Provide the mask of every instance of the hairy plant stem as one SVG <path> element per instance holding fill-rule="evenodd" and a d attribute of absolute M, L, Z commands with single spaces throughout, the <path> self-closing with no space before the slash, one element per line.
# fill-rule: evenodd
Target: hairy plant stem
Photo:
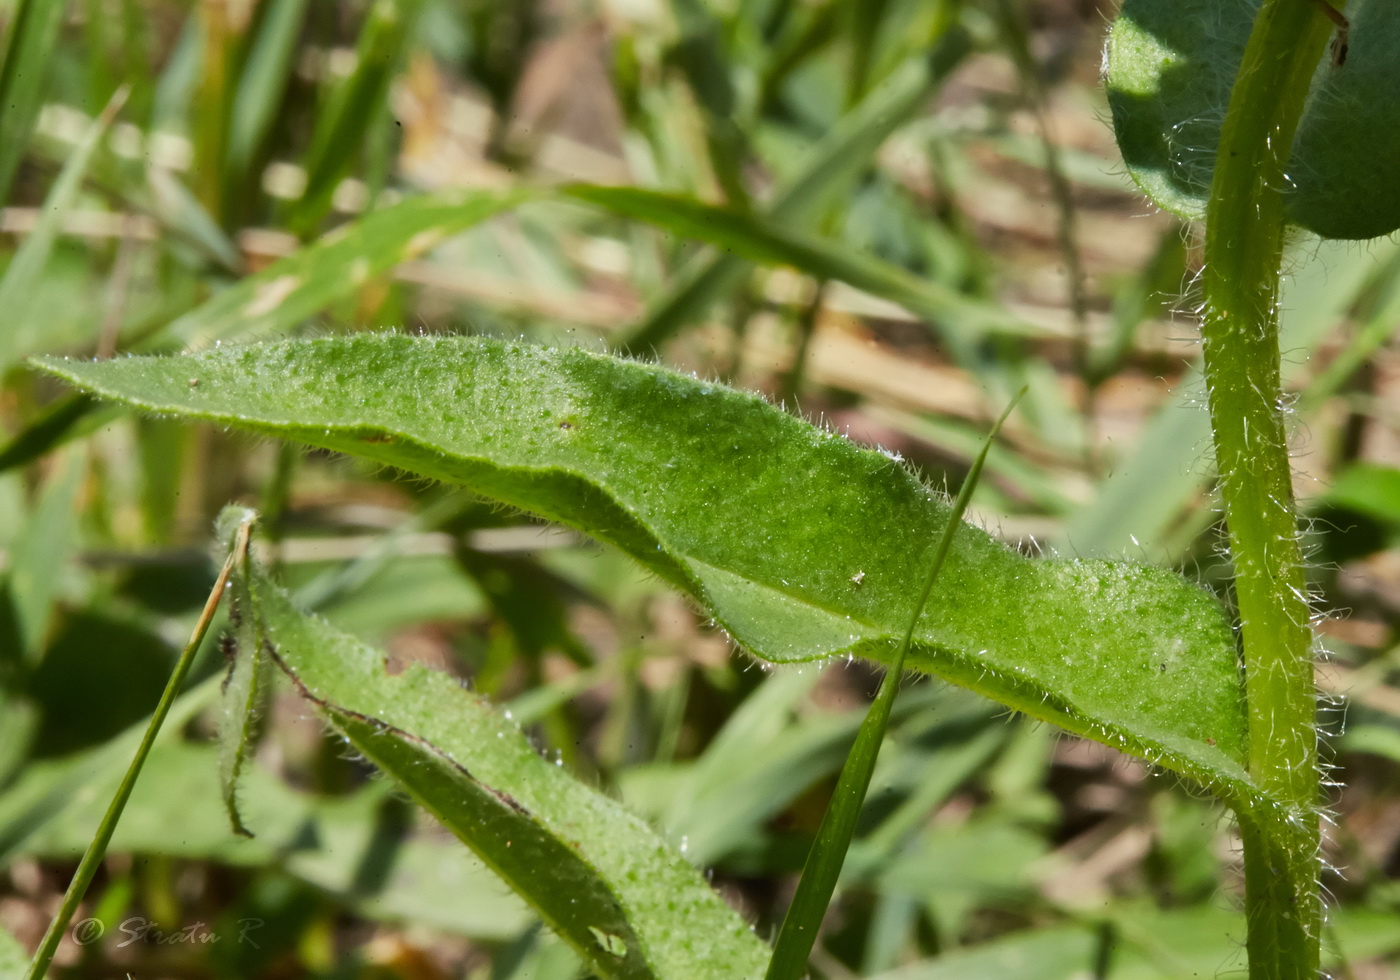
<path fill-rule="evenodd" d="M 1251 978 L 1317 978 L 1321 913 L 1318 884 L 1319 794 L 1311 637 L 1281 400 L 1277 322 L 1277 300 L 1285 231 L 1282 193 L 1288 156 L 1310 81 L 1332 31 L 1330 22 L 1311 0 L 1265 0 L 1256 18 L 1223 125 L 1207 213 L 1204 276 L 1204 358 L 1212 426 L 1232 559 L 1243 643 L 1249 728 L 1248 765 L 1255 782 L 1286 805 L 1271 811 L 1242 807 L 1239 813 L 1245 851 L 1247 942 Z"/>

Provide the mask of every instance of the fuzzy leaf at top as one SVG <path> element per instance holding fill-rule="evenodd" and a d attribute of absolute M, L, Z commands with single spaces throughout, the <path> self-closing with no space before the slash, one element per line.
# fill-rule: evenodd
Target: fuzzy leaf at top
<path fill-rule="evenodd" d="M 1135 181 L 1157 205 L 1188 218 L 1203 218 L 1226 106 L 1260 0 L 1125 0 L 1111 35 L 1108 52 L 1108 96 L 1120 150 Z M 1400 38 L 1400 5 L 1393 0 L 1354 0 L 1345 7 L 1351 23 L 1344 61 L 1338 52 L 1319 65 L 1294 142 L 1286 191 L 1289 220 L 1327 238 L 1364 239 L 1381 236 L 1400 228 L 1400 60 L 1395 54 Z"/>
<path fill-rule="evenodd" d="M 206 351 L 196 355 L 89 362 L 45 360 L 42 365 L 87 390 L 153 411 L 206 420 L 342 451 L 469 487 L 484 495 L 571 526 L 620 548 L 696 597 L 746 649 L 773 662 L 814 660 L 846 653 L 889 660 L 912 612 L 917 583 L 949 514 L 949 504 L 896 462 L 730 388 L 580 349 L 552 350 L 479 338 L 359 336 Z M 1243 770 L 1245 718 L 1232 632 L 1217 601 L 1197 587 L 1164 570 L 1122 562 L 1027 559 L 974 527 L 964 525 L 956 535 L 937 589 L 919 620 L 908 664 L 1070 730 L 1160 762 L 1242 803 L 1255 794 Z"/>

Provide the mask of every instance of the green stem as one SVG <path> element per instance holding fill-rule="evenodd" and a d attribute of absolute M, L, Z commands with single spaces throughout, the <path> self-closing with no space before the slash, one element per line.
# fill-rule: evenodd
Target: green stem
<path fill-rule="evenodd" d="M 1026 392 L 1024 387 L 1012 400 L 990 430 L 952 506 L 907 627 L 838 778 L 838 782 L 804 866 L 803 872 L 777 937 L 765 980 L 791 980 L 808 975 L 807 964 L 823 919 L 835 889 L 867 793 L 917 624 L 923 613 L 980 476 L 991 447 L 1002 426 Z"/>
<path fill-rule="evenodd" d="M 1275 798 L 1287 801 L 1286 812 L 1240 812 L 1245 858 L 1250 977 L 1317 978 L 1319 968 L 1318 803 L 1319 797 L 1311 636 L 1281 401 L 1276 306 L 1286 225 L 1282 195 L 1289 152 L 1311 78 L 1331 32 L 1330 22 L 1311 0 L 1265 0 L 1256 18 L 1224 122 L 1208 208 L 1204 276 L 1204 359 L 1215 448 L 1232 558 L 1243 644 L 1249 725 L 1248 766 L 1255 781 Z"/>
<path fill-rule="evenodd" d="M 94 877 L 143 766 L 186 678 L 223 595 L 235 561 L 246 553 L 252 521 L 246 521 L 239 527 L 236 541 L 217 579 L 190 639 L 175 667 L 135 754 L 93 838 L 83 856 L 60 906 L 35 953 L 24 980 L 41 980 L 46 974 L 63 935 Z"/>

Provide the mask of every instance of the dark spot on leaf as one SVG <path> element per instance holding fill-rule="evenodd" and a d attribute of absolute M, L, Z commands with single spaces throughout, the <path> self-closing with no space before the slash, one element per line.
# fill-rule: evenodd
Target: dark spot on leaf
<path fill-rule="evenodd" d="M 527 817 L 531 816 L 530 812 L 513 798 L 510 794 L 485 784 L 480 784 L 487 790 L 495 796 L 503 803 L 521 815 Z"/>

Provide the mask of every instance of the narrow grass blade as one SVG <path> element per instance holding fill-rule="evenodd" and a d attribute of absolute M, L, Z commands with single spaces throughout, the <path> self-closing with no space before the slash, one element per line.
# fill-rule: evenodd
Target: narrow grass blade
<path fill-rule="evenodd" d="M 153 167 L 148 173 L 148 182 L 156 215 L 175 237 L 198 249 L 229 272 L 238 275 L 244 271 L 242 254 L 237 244 L 219 223 L 214 214 L 178 176 Z"/>
<path fill-rule="evenodd" d="M 349 226 L 343 227 L 235 285 L 202 306 L 172 322 L 160 336 L 191 346 L 201 346 L 232 337 L 247 340 L 287 331 L 396 265 L 418 257 L 445 239 L 514 206 L 531 196 L 525 192 L 502 193 L 463 191 L 413 197 L 370 214 Z"/>
<path fill-rule="evenodd" d="M 733 256 L 761 264 L 789 265 L 820 280 L 835 279 L 898 303 L 933 325 L 946 325 L 947 329 L 978 335 L 991 330 L 1026 334 L 1031 328 L 994 305 L 956 292 L 885 261 L 855 252 L 843 244 L 785 230 L 764 218 L 706 204 L 693 198 L 633 188 L 575 184 L 562 190 L 565 195 L 597 206 L 620 216 L 647 222 L 668 232 L 714 244 Z"/>
<path fill-rule="evenodd" d="M 0 686 L 0 790 L 7 788 L 12 780 L 25 766 L 28 761 L 32 744 L 41 723 L 41 710 L 32 699 L 18 692 Z M 0 669 L 9 669 L 11 653 L 7 651 L 0 655 Z"/>
<path fill-rule="evenodd" d="M 198 82 L 194 90 L 195 104 L 190 122 L 193 157 L 189 178 L 195 196 L 217 223 L 223 218 L 222 196 L 227 140 L 233 92 L 231 77 L 236 37 L 227 3 L 199 3 L 194 12 L 199 19 L 202 47 Z"/>
<path fill-rule="evenodd" d="M 178 695 L 215 613 L 238 556 L 246 551 L 251 530 L 251 513 L 240 525 L 235 542 L 211 592 L 189 642 L 184 649 L 148 725 L 141 742 L 96 833 L 81 860 L 67 891 L 30 964 L 24 980 L 40 980 L 45 976 L 63 935 L 98 869 L 114 831 L 157 736 Z"/>
<path fill-rule="evenodd" d="M 79 450 L 61 464 L 44 487 L 20 534 L 13 543 L 9 559 L 8 590 L 21 646 L 20 655 L 31 669 L 42 657 L 64 567 L 77 545 L 77 529 L 73 517 L 80 482 L 86 470 L 84 455 Z"/>
<path fill-rule="evenodd" d="M 773 224 L 787 229 L 810 230 L 824 201 L 837 192 L 865 166 L 887 136 L 911 117 L 926 99 L 971 50 L 970 36 L 959 24 L 949 23 L 928 54 L 915 57 L 894 71 L 814 147 L 799 174 L 773 202 L 768 215 Z M 699 318 L 718 297 L 733 288 L 749 267 L 747 263 L 728 255 L 697 261 L 682 272 L 675 286 L 650 309 L 642 321 L 630 332 L 621 345 L 630 350 L 645 350 L 660 344 L 689 323 Z"/>
<path fill-rule="evenodd" d="M 119 406 L 103 404 L 83 395 L 70 395 L 56 400 L 16 435 L 0 452 L 0 473 L 32 462 L 53 449 L 97 430 L 123 412 Z"/>
<path fill-rule="evenodd" d="M 807 962 L 826 913 L 857 824 L 882 743 L 915 630 L 953 544 L 953 538 L 979 480 L 989 450 L 1003 423 L 1024 395 L 1024 388 L 991 428 L 951 508 L 948 524 L 939 538 L 922 589 L 910 615 L 908 625 L 852 747 L 805 864 L 799 884 L 780 929 L 766 975 L 767 980 L 797 980 L 807 974 Z"/>
<path fill-rule="evenodd" d="M 103 412 L 99 412 L 99 402 L 84 395 L 69 395 L 56 400 L 48 406 L 0 450 L 0 473 L 28 463 L 82 433 L 81 422 Z"/>
<path fill-rule="evenodd" d="M 47 196 L 35 227 L 19 246 L 0 280 L 0 307 L 7 321 L 5 329 L 0 330 L 0 378 L 4 375 L 16 361 L 28 354 L 35 332 L 28 319 L 35 288 L 52 253 L 63 219 L 76 197 L 99 142 L 125 101 L 127 92 L 124 87 L 114 94 L 101 116 L 93 123 L 64 165 Z M 3 139 L 3 123 L 0 123 L 0 139 Z M 0 119 L 9 113 L 1 111 Z"/>
<path fill-rule="evenodd" d="M 516 724 L 446 675 L 416 665 L 394 677 L 385 673 L 383 655 L 298 609 L 253 566 L 238 566 L 256 605 L 244 614 L 260 616 L 274 661 L 360 753 L 395 779 L 414 798 L 466 844 L 537 911 L 601 976 L 612 978 L 710 978 L 757 977 L 767 956 L 764 945 L 679 853 L 659 839 L 647 825 L 541 756 Z"/>
<path fill-rule="evenodd" d="M 723 28 L 714 12 L 698 0 L 674 0 L 672 7 L 680 36 L 672 48 L 670 57 L 685 78 L 703 112 L 706 144 L 712 170 L 730 206 L 747 209 L 749 198 L 742 177 L 748 153 L 747 136 L 734 119 L 737 101 L 730 75 L 731 66 L 721 38 Z"/>
<path fill-rule="evenodd" d="M 324 110 L 318 116 L 310 147 L 304 161 L 307 183 L 302 197 L 293 209 L 290 224 L 293 231 L 304 237 L 311 235 L 330 209 L 336 186 L 347 173 L 360 150 L 377 109 L 387 96 L 389 83 L 421 0 L 377 0 L 370 9 L 357 46 L 355 67 L 351 75 L 332 93 Z"/>
<path fill-rule="evenodd" d="M 297 38 L 305 17 L 308 0 L 265 0 L 259 10 L 256 31 L 238 82 L 230 118 L 226 168 L 231 183 L 241 184 L 254 162 L 275 118 L 292 71 Z"/>
<path fill-rule="evenodd" d="M 19 0 L 14 9 L 3 64 L 0 70 L 0 134 L 0 203 L 8 203 L 11 186 L 30 139 L 43 101 L 46 78 L 66 5 L 65 0 Z"/>
<path fill-rule="evenodd" d="M 41 365 L 90 391 L 142 408 L 293 439 L 456 483 L 605 540 L 697 598 L 738 641 L 758 656 L 781 663 L 850 654 L 890 661 L 905 631 L 911 598 L 906 584 L 921 580 L 928 565 L 921 542 L 938 539 L 949 524 L 950 506 L 895 461 L 786 414 L 754 396 L 666 370 L 576 349 L 552 350 L 486 338 L 361 336 L 209 350 L 197 355 L 85 363 L 47 359 Z M 1245 724 L 1233 636 L 1220 604 L 1200 588 L 1163 569 L 1118 562 L 1028 559 L 969 525 L 959 524 L 942 582 L 919 622 L 908 663 L 1036 717 L 1172 768 L 1237 801 L 1259 793 L 1242 768 Z"/>

